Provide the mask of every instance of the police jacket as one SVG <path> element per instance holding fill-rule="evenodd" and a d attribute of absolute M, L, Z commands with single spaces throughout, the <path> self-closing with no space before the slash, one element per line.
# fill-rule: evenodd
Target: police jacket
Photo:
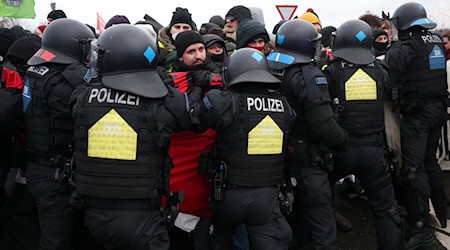
<path fill-rule="evenodd" d="M 43 65 L 32 66 L 28 69 L 23 90 L 23 109 L 25 113 L 25 129 L 26 143 L 25 147 L 31 158 L 48 158 L 58 155 L 67 156 L 71 156 L 71 148 L 73 144 L 73 122 L 69 106 L 69 100 L 72 93 L 76 87 L 84 83 L 83 78 L 88 68 L 81 64 L 73 64 L 69 65 L 57 64 L 41 64 Z"/>
<path fill-rule="evenodd" d="M 212 90 L 206 94 L 199 110 L 200 123 L 199 129 L 213 128 L 217 131 L 216 150 L 216 160 L 226 163 L 226 173 L 227 183 L 234 185 L 247 186 L 266 186 L 279 184 L 283 176 L 284 166 L 284 155 L 286 151 L 288 136 L 292 129 L 296 115 L 286 99 L 276 90 L 254 84 L 241 83 L 228 91 Z"/>
<path fill-rule="evenodd" d="M 388 74 L 379 61 L 366 65 L 356 65 L 340 59 L 332 61 L 325 69 L 324 72 L 328 79 L 330 94 L 332 99 L 335 112 L 338 119 L 338 123 L 351 135 L 365 135 L 384 132 L 384 108 L 383 101 L 385 93 L 389 93 L 390 85 Z"/>
<path fill-rule="evenodd" d="M 414 27 L 399 34 L 399 41 L 393 44 L 386 54 L 386 61 L 389 67 L 391 80 L 394 85 L 398 85 L 401 97 L 405 102 L 410 102 L 416 99 L 421 99 L 432 102 L 433 100 L 438 101 L 447 95 L 446 88 L 447 90 L 445 66 L 445 55 L 443 47 L 442 40 L 439 36 L 433 34 L 429 31 L 423 30 Z"/>
<path fill-rule="evenodd" d="M 328 89 L 328 83 L 326 78 L 319 69 L 310 64 L 295 64 L 280 70 L 272 70 L 273 75 L 279 78 L 282 82 L 280 89 L 281 94 L 285 96 L 298 115 L 295 124 L 295 128 L 291 135 L 295 138 L 309 139 L 317 143 L 322 143 L 332 147 L 341 147 L 347 140 L 347 132 L 338 125 L 335 119 L 330 105 L 331 101 Z"/>
<path fill-rule="evenodd" d="M 163 170 L 163 165 L 167 163 L 171 132 L 186 129 L 189 125 L 189 121 L 184 94 L 168 86 L 169 92 L 165 97 L 151 99 L 106 87 L 99 82 L 94 82 L 84 87 L 74 102 L 73 112 L 75 135 L 75 154 L 77 190 L 82 194 L 102 198 L 135 199 L 155 198 L 159 197 L 163 174 L 167 175 Z"/>

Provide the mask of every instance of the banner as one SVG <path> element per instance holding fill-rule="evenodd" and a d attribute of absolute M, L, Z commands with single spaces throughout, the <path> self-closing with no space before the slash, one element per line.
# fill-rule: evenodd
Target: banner
<path fill-rule="evenodd" d="M 0 17 L 24 18 L 35 18 L 35 9 L 34 11 L 35 1 L 33 0 L 0 0 Z"/>
<path fill-rule="evenodd" d="M 101 16 L 100 16 L 98 12 L 97 13 L 97 27 L 96 27 L 100 34 L 105 30 L 105 22 Z"/>

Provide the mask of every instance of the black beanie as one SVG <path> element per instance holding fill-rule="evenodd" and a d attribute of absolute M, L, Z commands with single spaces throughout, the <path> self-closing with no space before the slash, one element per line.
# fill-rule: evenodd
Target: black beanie
<path fill-rule="evenodd" d="M 251 11 L 247 7 L 240 5 L 232 7 L 227 13 L 226 16 L 233 16 L 240 22 L 241 22 L 246 19 L 252 19 Z"/>
<path fill-rule="evenodd" d="M 239 26 L 236 33 L 236 48 L 238 49 L 246 47 L 247 43 L 248 43 L 252 40 L 260 37 L 264 38 L 266 42 L 270 39 L 267 32 L 265 28 L 261 23 L 261 22 L 254 20 L 247 20 L 239 25 Z"/>
<path fill-rule="evenodd" d="M 54 20 L 61 18 L 67 18 L 66 13 L 65 15 L 64 11 L 60 10 L 55 10 L 51 11 L 48 15 L 47 18 L 50 18 Z"/>
<path fill-rule="evenodd" d="M 38 36 L 33 34 L 29 34 L 21 37 L 14 42 L 9 49 L 6 55 L 7 58 L 13 63 L 18 60 L 23 62 L 22 64 L 26 63 L 41 47 L 41 38 Z"/>
<path fill-rule="evenodd" d="M 15 34 L 10 30 L 7 28 L 0 28 L 0 55 L 1 57 L 5 57 L 6 53 L 11 45 L 12 45 L 17 38 Z"/>
<path fill-rule="evenodd" d="M 332 45 L 333 32 L 336 32 L 336 27 L 332 26 L 329 26 L 322 28 L 323 29 L 319 32 L 322 34 L 322 38 L 321 42 L 324 47 L 331 47 Z"/>
<path fill-rule="evenodd" d="M 176 37 L 176 39 L 174 43 L 176 48 L 178 58 L 180 58 L 184 53 L 187 47 L 188 47 L 193 44 L 198 43 L 202 43 L 204 46 L 204 41 L 201 35 L 197 32 L 188 30 L 189 31 L 184 31 L 179 33 Z"/>
<path fill-rule="evenodd" d="M 374 29 L 376 30 L 372 30 L 373 36 L 373 38 L 374 42 L 376 38 L 382 35 L 388 36 L 387 32 L 385 30 L 379 29 Z"/>
<path fill-rule="evenodd" d="M 217 24 L 220 28 L 223 28 L 225 24 L 225 20 L 220 16 L 216 15 L 210 18 L 209 23 L 213 23 Z"/>
<path fill-rule="evenodd" d="M 185 23 L 190 25 L 193 30 L 194 28 L 193 21 L 189 12 L 188 9 L 179 7 L 177 7 L 175 12 L 173 12 L 173 15 L 169 26 L 172 27 L 174 24 L 179 23 Z"/>

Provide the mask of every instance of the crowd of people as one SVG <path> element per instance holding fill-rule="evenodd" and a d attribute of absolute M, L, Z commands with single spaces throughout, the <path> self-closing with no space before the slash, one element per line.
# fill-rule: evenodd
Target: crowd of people
<path fill-rule="evenodd" d="M 378 249 L 409 250 L 438 245 L 433 227 L 447 227 L 449 201 L 444 186 L 444 176 L 436 158 L 442 128 L 447 122 L 450 51 L 450 31 L 435 31 L 437 24 L 428 18 L 424 5 L 411 2 L 399 6 L 392 15 L 382 12 L 382 17 L 366 13 L 337 27 L 323 27 L 319 16 L 312 8 L 291 20 L 281 20 L 268 35 L 260 10 L 240 5 L 232 7 L 224 17 L 216 15 L 198 28 L 187 8 L 176 7 L 168 26 L 164 27 L 151 18 L 132 24 L 126 16 L 117 15 L 108 20 L 101 35 L 92 27 L 70 18 L 61 10 L 54 10 L 48 14 L 48 25 L 39 26 L 34 34 L 19 27 L 0 28 L 1 83 L 0 94 L 0 199 L 1 215 L 0 249 L 136 249 L 255 250 L 336 249 L 337 230 L 351 231 L 351 222 L 342 215 L 335 203 L 335 184 L 346 177 L 355 196 L 365 197 L 372 211 Z M 430 200 L 438 221 L 430 221 Z"/>

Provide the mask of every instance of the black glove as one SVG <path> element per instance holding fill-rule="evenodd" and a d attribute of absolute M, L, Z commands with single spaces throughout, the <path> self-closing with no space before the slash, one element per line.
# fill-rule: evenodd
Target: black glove
<path fill-rule="evenodd" d="M 192 82 L 194 86 L 197 86 L 203 89 L 203 90 L 207 90 L 209 87 L 210 86 L 211 72 L 206 70 L 194 70 L 196 71 L 192 71 Z"/>

